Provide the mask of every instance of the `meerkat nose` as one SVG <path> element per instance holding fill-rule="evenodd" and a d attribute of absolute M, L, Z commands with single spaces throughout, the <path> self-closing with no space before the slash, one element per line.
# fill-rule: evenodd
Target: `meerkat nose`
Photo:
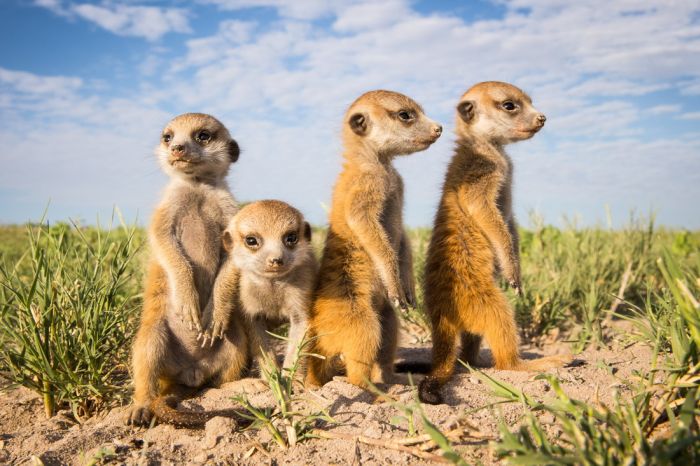
<path fill-rule="evenodd" d="M 539 114 L 536 119 L 540 126 L 543 126 L 546 120 L 546 116 L 543 114 Z"/>
<path fill-rule="evenodd" d="M 434 127 L 434 131 L 437 136 L 441 135 L 442 131 L 443 130 L 442 125 L 439 124 Z"/>
<path fill-rule="evenodd" d="M 283 264 L 283 259 L 280 257 L 273 257 L 268 259 L 269 265 L 274 266 L 282 266 Z"/>
<path fill-rule="evenodd" d="M 185 148 L 184 149 L 184 145 L 182 145 L 178 144 L 180 145 L 175 145 L 171 146 L 171 152 L 174 154 L 178 154 L 178 155 L 183 153 Z"/>

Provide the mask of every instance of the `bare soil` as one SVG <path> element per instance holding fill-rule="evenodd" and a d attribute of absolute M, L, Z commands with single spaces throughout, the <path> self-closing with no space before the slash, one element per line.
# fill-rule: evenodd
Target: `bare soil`
<path fill-rule="evenodd" d="M 352 437 L 361 436 L 386 442 L 408 438 L 407 424 L 391 420 L 402 413 L 389 403 L 376 401 L 374 396 L 347 383 L 343 377 L 337 377 L 324 387 L 306 393 L 306 408 L 325 407 L 338 424 L 319 424 L 319 429 L 345 439 L 312 438 L 285 450 L 278 446 L 266 431 L 240 430 L 232 419 L 218 417 L 209 421 L 204 429 L 194 430 L 159 425 L 149 428 L 135 428 L 124 425 L 127 407 L 116 408 L 78 425 L 66 410 L 50 419 L 45 418 L 40 398 L 22 387 L 0 391 L 0 464 L 290 464 L 294 465 L 309 464 L 426 464 L 431 462 L 408 453 L 356 441 Z M 423 406 L 427 417 L 443 431 L 449 431 L 464 418 L 481 432 L 456 442 L 455 447 L 469 463 L 498 464 L 488 440 L 499 436 L 495 413 L 501 413 L 507 424 L 515 430 L 521 421 L 522 407 L 514 403 L 478 410 L 495 401 L 486 385 L 465 369 L 461 369 L 444 391 L 445 405 Z M 589 350 L 577 355 L 573 366 L 554 371 L 561 380 L 563 389 L 573 398 L 603 403 L 611 402 L 614 390 L 623 397 L 630 397 L 636 371 L 648 372 L 652 355 L 648 346 L 613 344 L 611 349 Z M 202 392 L 196 397 L 183 402 L 183 407 L 199 410 L 236 408 L 231 396 L 259 385 L 246 380 Z M 554 397 L 546 380 L 536 380 L 536 374 L 484 369 L 485 374 L 510 383 L 538 399 Z M 404 347 L 399 350 L 399 359 L 429 361 L 429 347 Z M 408 404 L 415 398 L 410 386 L 395 385 L 383 387 L 397 399 Z M 273 406 L 271 391 L 258 389 L 248 397 L 255 406 Z M 562 343 L 548 345 L 545 351 L 523 347 L 526 358 L 569 350 Z M 550 433 L 556 436 L 557 428 L 551 415 L 537 414 Z M 489 352 L 484 348 L 481 358 L 488 359 Z"/>

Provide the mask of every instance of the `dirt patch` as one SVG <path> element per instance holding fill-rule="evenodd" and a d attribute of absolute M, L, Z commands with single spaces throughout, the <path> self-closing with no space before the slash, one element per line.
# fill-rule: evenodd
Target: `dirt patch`
<path fill-rule="evenodd" d="M 32 464 L 34 456 L 46 464 L 86 464 L 94 460 L 130 464 L 230 464 L 243 462 L 253 464 L 423 464 L 424 460 L 403 452 L 344 439 L 313 439 L 305 441 L 288 450 L 281 450 L 264 431 L 236 431 L 234 422 L 225 418 L 214 418 L 201 430 L 179 429 L 169 425 L 158 425 L 149 429 L 124 426 L 125 408 L 118 408 L 77 425 L 65 411 L 50 419 L 45 419 L 40 399 L 28 390 L 19 388 L 0 392 L 0 464 Z M 574 366 L 554 371 L 561 380 L 563 389 L 573 398 L 610 403 L 616 390 L 624 399 L 631 395 L 629 384 L 635 380 L 635 371 L 648 372 L 653 354 L 647 346 L 637 344 L 608 350 L 589 350 L 577 355 Z M 307 392 L 307 408 L 318 406 L 326 407 L 338 424 L 319 426 L 326 431 L 381 439 L 404 438 L 408 436 L 406 423 L 392 423 L 392 418 L 402 413 L 388 403 L 377 403 L 373 396 L 347 383 L 343 377 L 338 377 L 320 389 Z M 445 404 L 436 406 L 424 405 L 426 416 L 445 432 L 469 411 L 482 407 L 494 401 L 485 385 L 474 375 L 462 368 L 444 392 Z M 202 392 L 199 396 L 183 403 L 187 408 L 212 410 L 235 407 L 231 397 L 254 385 L 245 380 Z M 509 383 L 538 399 L 553 397 L 547 381 L 535 379 L 536 374 L 485 369 L 486 374 Z M 456 449 L 470 462 L 496 463 L 487 440 L 468 438 L 456 444 Z M 498 436 L 498 427 L 492 409 L 485 409 L 467 414 L 467 420 L 487 436 Z M 520 422 L 522 409 L 517 403 L 495 407 L 513 429 Z M 399 359 L 427 361 L 431 355 L 428 347 L 400 349 Z M 411 387 L 395 385 L 386 389 L 397 399 L 409 404 L 414 396 Z M 254 406 L 273 406 L 273 397 L 268 390 L 248 394 Z M 525 347 L 524 353 L 533 357 L 562 350 L 558 345 L 551 345 L 546 353 Z M 542 414 L 540 420 L 557 435 L 552 415 Z M 482 350 L 482 357 L 488 358 L 488 350 Z"/>

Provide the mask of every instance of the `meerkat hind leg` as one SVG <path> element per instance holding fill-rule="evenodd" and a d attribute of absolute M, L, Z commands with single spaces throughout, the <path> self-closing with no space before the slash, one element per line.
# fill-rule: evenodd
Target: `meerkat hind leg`
<path fill-rule="evenodd" d="M 399 331 L 399 317 L 390 302 L 384 298 L 380 304 L 381 344 L 378 354 L 377 360 L 372 369 L 371 382 L 376 383 L 397 384 L 408 385 L 410 381 L 415 379 L 409 378 L 408 374 L 397 374 L 394 369 L 394 365 L 398 343 Z"/>
<path fill-rule="evenodd" d="M 498 290 L 489 300 L 485 300 L 486 308 L 482 315 L 486 318 L 482 320 L 484 326 L 483 334 L 487 341 L 492 352 L 496 368 L 503 370 L 530 371 L 541 371 L 563 366 L 569 363 L 572 358 L 566 355 L 559 355 L 530 360 L 521 360 L 518 347 L 520 342 L 515 319 L 511 307 L 502 291 Z"/>
<path fill-rule="evenodd" d="M 475 334 L 464 330 L 461 335 L 461 340 L 460 359 L 471 366 L 478 367 L 482 367 L 482 364 L 479 358 L 480 348 L 482 339 L 481 335 Z"/>

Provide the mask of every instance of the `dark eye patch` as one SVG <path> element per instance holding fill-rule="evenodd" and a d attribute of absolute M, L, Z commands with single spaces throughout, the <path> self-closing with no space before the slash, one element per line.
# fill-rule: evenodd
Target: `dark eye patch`
<path fill-rule="evenodd" d="M 289 232 L 284 235 L 283 240 L 285 245 L 287 246 L 291 246 L 295 245 L 298 241 L 298 236 L 296 232 Z"/>

